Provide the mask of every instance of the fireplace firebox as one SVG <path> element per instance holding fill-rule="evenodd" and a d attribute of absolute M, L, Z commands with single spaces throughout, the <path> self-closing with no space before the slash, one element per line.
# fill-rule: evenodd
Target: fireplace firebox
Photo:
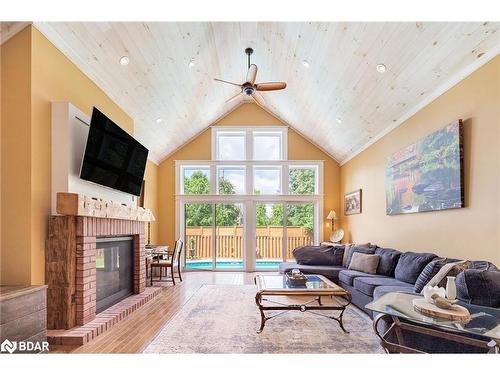
<path fill-rule="evenodd" d="M 111 306 L 122 300 L 133 293 L 133 236 L 125 237 L 106 237 L 96 238 L 96 256 L 95 260 L 96 266 L 96 313 L 99 313 Z"/>

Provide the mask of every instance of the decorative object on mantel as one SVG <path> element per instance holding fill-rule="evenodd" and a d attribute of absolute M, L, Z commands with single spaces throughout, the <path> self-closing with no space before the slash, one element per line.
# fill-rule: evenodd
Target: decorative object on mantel
<path fill-rule="evenodd" d="M 360 214 L 362 211 L 362 191 L 363 190 L 359 189 L 346 194 L 345 193 L 344 200 L 344 214 L 347 215 Z"/>
<path fill-rule="evenodd" d="M 56 209 L 58 214 L 76 216 L 83 216 L 141 221 L 147 222 L 154 221 L 155 219 L 150 209 L 139 207 L 130 207 L 113 201 L 89 197 L 81 194 L 57 192 L 57 205 Z"/>
<path fill-rule="evenodd" d="M 326 218 L 327 220 L 331 220 L 331 230 L 330 241 L 333 243 L 340 243 L 344 236 L 344 231 L 343 229 L 339 229 L 335 230 L 335 220 L 337 220 L 337 215 L 335 211 L 331 210 L 327 216 Z"/>
<path fill-rule="evenodd" d="M 390 215 L 429 211 L 433 211 L 464 207 L 463 136 L 462 120 L 458 120 L 427 136 L 415 143 L 395 153 L 388 158 L 386 170 L 386 214 Z"/>

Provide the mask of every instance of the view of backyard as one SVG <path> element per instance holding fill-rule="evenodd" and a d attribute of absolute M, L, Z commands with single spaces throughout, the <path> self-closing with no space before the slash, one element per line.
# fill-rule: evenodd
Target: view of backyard
<path fill-rule="evenodd" d="M 186 264 L 187 268 L 210 268 L 214 250 L 218 265 L 237 268 L 243 268 L 244 227 L 243 222 L 243 206 L 239 203 L 185 203 L 185 226 Z M 257 267 L 276 267 L 279 262 L 293 258 L 292 251 L 296 247 L 312 244 L 314 239 L 314 203 L 256 203 L 255 208 L 256 239 L 255 237 Z M 294 168 L 290 170 L 289 182 L 289 194 L 313 194 L 315 187 L 315 173 L 310 169 Z M 184 177 L 184 193 L 196 195 L 209 193 L 209 177 L 202 171 L 196 171 Z M 223 175 L 218 175 L 218 194 L 236 194 L 235 184 Z M 286 229 L 286 236 L 285 255 L 283 255 L 283 244 Z M 215 209 L 215 226 L 212 225 L 212 213 Z M 286 226 L 284 226 L 284 212 L 286 208 Z M 255 189 L 254 194 L 258 195 L 259 191 Z M 215 250 L 213 241 L 215 235 Z"/>

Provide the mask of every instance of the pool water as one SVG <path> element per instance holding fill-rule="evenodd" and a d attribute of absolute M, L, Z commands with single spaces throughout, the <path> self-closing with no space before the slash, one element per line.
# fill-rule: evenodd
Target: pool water
<path fill-rule="evenodd" d="M 224 269 L 225 268 L 243 268 L 243 261 L 216 261 L 216 268 Z M 212 268 L 212 261 L 188 261 L 185 268 L 189 269 L 204 268 Z M 277 268 L 282 261 L 262 261 L 256 260 L 256 268 Z"/>

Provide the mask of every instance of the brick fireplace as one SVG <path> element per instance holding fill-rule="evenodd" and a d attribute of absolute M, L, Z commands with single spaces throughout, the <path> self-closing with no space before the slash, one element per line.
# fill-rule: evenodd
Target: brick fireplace
<path fill-rule="evenodd" d="M 145 223 L 140 221 L 80 216 L 51 216 L 49 227 L 49 235 L 46 248 L 46 281 L 48 285 L 47 298 L 47 329 L 70 329 L 77 325 L 83 325 L 95 319 L 96 315 L 96 259 L 97 239 L 103 237 L 116 237 L 131 236 L 133 240 L 133 294 L 139 294 L 145 290 L 145 244 L 144 235 Z"/>

